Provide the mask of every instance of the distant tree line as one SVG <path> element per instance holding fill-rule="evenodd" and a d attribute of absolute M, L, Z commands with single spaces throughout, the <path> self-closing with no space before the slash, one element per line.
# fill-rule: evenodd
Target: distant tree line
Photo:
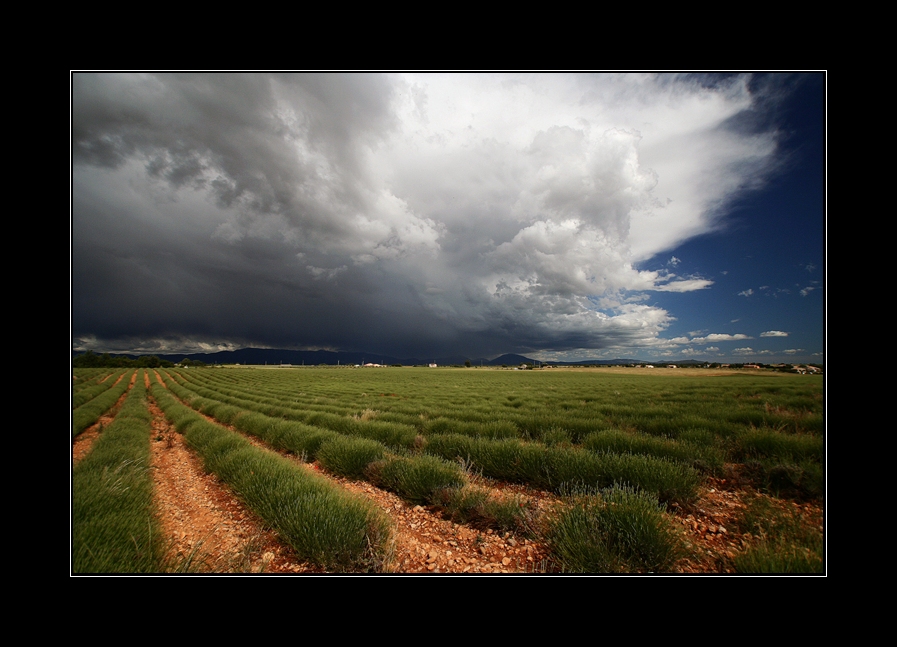
<path fill-rule="evenodd" d="M 73 368 L 167 368 L 175 366 L 172 362 L 161 359 L 157 356 L 153 355 L 144 356 L 134 359 L 118 355 L 113 356 L 106 353 L 100 355 L 88 350 L 86 353 L 77 356 L 73 358 L 72 363 Z"/>

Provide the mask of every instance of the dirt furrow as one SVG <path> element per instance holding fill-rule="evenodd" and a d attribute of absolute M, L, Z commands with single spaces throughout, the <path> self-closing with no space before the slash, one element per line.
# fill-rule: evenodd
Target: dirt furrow
<path fill-rule="evenodd" d="M 353 481 L 330 476 L 345 488 L 368 498 L 390 516 L 396 527 L 394 559 L 391 568 L 392 572 L 405 573 L 507 573 L 544 572 L 549 568 L 547 551 L 544 545 L 509 533 L 498 534 L 490 530 L 483 531 L 444 519 L 438 510 L 407 503 L 395 494 L 380 489 L 364 481 Z M 313 463 L 309 468 L 318 469 Z"/>
<path fill-rule="evenodd" d="M 157 504 L 164 535 L 169 538 L 168 557 L 175 570 L 205 573 L 314 573 L 322 570 L 297 558 L 292 550 L 280 542 L 275 534 L 237 499 L 215 476 L 204 471 L 199 458 L 187 447 L 181 434 L 176 433 L 155 403 L 150 400 L 149 407 L 153 417 L 152 460 Z"/>

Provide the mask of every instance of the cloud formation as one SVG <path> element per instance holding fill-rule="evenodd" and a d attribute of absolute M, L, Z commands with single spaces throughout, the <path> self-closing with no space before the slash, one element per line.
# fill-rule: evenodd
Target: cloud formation
<path fill-rule="evenodd" d="M 752 338 L 744 334 L 728 334 L 712 333 L 714 334 L 709 334 L 703 337 L 695 337 L 690 340 L 691 343 L 705 344 L 706 343 L 715 343 L 723 341 L 733 341 L 749 339 Z"/>
<path fill-rule="evenodd" d="M 721 225 L 725 207 L 745 190 L 760 185 L 775 164 L 776 133 L 742 126 L 757 104 L 745 77 L 700 78 L 674 75 L 93 74 L 75 73 L 72 78 L 72 325 L 76 345 L 188 348 L 242 345 L 360 349 L 400 356 L 648 348 L 668 343 L 661 338 L 675 316 L 665 308 L 643 302 L 650 293 L 684 293 L 711 288 L 711 279 L 640 269 L 639 264 Z M 749 337 L 709 335 L 692 343 Z"/>

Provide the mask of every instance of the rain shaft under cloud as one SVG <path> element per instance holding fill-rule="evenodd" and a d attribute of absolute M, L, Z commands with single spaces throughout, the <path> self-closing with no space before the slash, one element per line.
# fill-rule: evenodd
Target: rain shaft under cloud
<path fill-rule="evenodd" d="M 676 314 L 649 304 L 651 293 L 713 289 L 709 278 L 638 269 L 639 264 L 721 224 L 726 205 L 746 189 L 759 185 L 775 163 L 776 133 L 743 127 L 756 102 L 744 77 L 705 79 L 671 75 L 77 74 L 72 76 L 72 330 L 74 347 L 102 350 L 185 351 L 244 345 L 372 351 L 400 357 L 596 349 L 639 349 L 670 345 L 662 336 Z"/>

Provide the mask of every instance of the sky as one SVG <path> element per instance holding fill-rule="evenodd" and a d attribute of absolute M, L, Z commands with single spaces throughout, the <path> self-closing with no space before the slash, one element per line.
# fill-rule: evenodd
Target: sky
<path fill-rule="evenodd" d="M 71 333 L 73 351 L 160 353 L 210 352 L 247 347 L 370 352 L 402 358 L 460 355 L 480 359 L 513 352 L 544 361 L 628 358 L 657 361 L 824 363 L 826 73 L 145 73 L 71 72 Z"/>

